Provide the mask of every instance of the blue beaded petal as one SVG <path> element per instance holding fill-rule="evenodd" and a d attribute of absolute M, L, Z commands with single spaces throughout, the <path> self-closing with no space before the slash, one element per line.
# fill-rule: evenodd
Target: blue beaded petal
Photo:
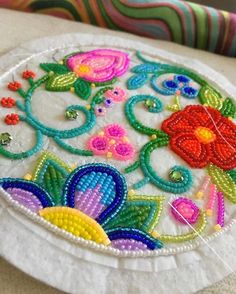
<path fill-rule="evenodd" d="M 91 173 L 100 173 L 112 178 L 111 181 L 115 185 L 110 185 L 115 189 L 113 194 L 113 190 L 109 191 L 110 195 L 114 199 L 110 202 L 106 197 L 102 199 L 103 204 L 107 204 L 107 207 L 103 211 L 97 218 L 96 221 L 102 225 L 106 224 L 109 221 L 110 217 L 114 217 L 122 208 L 126 200 L 127 196 L 127 185 L 125 180 L 123 176 L 114 168 L 105 164 L 96 163 L 92 164 L 88 164 L 80 167 L 74 170 L 70 175 L 66 181 L 63 194 L 64 196 L 63 202 L 65 206 L 68 206 L 74 208 L 75 206 L 75 193 L 77 190 L 81 180 L 86 181 L 86 176 L 91 175 Z M 109 189 L 107 185 L 103 192 L 106 193 L 105 189 Z"/>
<path fill-rule="evenodd" d="M 158 85 L 156 81 L 159 76 L 159 75 L 154 74 L 156 75 L 154 75 L 152 76 L 150 81 L 151 83 L 152 88 L 157 92 L 163 95 L 171 95 L 175 94 L 176 90 L 180 87 L 176 86 L 178 87 L 168 87 L 168 85 L 166 85 L 166 83 L 167 81 L 170 82 L 168 81 L 170 80 L 164 81 L 163 81 L 162 85 L 164 86 L 162 89 L 162 87 Z M 171 82 L 173 82 L 172 80 Z"/>
<path fill-rule="evenodd" d="M 190 82 L 191 81 L 187 76 L 183 75 L 175 75 L 174 79 L 179 83 L 183 83 L 186 84 Z"/>
<path fill-rule="evenodd" d="M 193 99 L 197 97 L 199 91 L 196 89 L 190 86 L 186 86 L 182 88 L 181 87 L 181 92 L 184 97 L 191 99 Z"/>
<path fill-rule="evenodd" d="M 140 230 L 131 228 L 117 228 L 119 229 L 115 229 L 107 230 L 106 232 L 108 236 L 111 241 L 119 239 L 129 239 L 141 242 L 146 245 L 147 245 L 148 249 L 152 250 L 162 248 L 163 246 L 162 242 L 154 238 Z"/>

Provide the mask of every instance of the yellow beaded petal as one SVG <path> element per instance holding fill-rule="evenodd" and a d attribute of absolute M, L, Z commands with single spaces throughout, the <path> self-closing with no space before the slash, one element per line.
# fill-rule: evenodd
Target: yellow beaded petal
<path fill-rule="evenodd" d="M 105 245 L 109 245 L 110 241 L 107 235 L 103 229 L 96 221 L 80 211 L 72 208 L 66 207 L 49 207 L 39 211 L 39 215 L 45 219 L 49 222 L 62 229 L 69 232 L 75 236 L 83 238 L 87 240 L 95 241 L 97 243 Z"/>

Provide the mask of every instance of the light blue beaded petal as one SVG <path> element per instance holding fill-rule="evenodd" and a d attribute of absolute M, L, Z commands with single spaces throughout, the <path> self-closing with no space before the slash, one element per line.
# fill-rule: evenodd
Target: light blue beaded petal
<path fill-rule="evenodd" d="M 159 68 L 160 67 L 159 64 L 153 63 L 145 63 L 143 64 L 138 65 L 134 67 L 133 67 L 131 71 L 135 73 L 155 73 Z"/>
<path fill-rule="evenodd" d="M 130 90 L 132 90 L 140 88 L 147 83 L 148 79 L 148 75 L 145 73 L 139 73 L 141 74 L 137 74 L 130 77 L 127 82 L 127 88 Z"/>

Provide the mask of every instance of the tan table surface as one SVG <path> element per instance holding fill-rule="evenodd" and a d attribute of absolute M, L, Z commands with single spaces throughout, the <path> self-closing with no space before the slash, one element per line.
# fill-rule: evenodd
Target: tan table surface
<path fill-rule="evenodd" d="M 197 59 L 205 63 L 226 76 L 232 83 L 236 84 L 236 77 L 235 73 L 236 63 L 236 59 L 233 59 L 209 53 L 180 46 L 173 43 L 152 40 L 135 36 L 134 35 L 107 30 L 79 23 L 59 19 L 52 17 L 40 15 L 22 13 L 3 9 L 0 9 L 0 55 L 16 47 L 21 43 L 42 37 L 53 35 L 57 35 L 65 33 L 99 33 L 110 34 L 144 42 L 147 44 L 178 54 L 183 55 Z M 0 294 L 54 294 L 63 292 L 54 289 L 43 284 L 26 275 L 0 258 Z M 201 294 L 215 293 L 224 294 L 236 293 L 236 277 L 233 275 L 216 285 L 201 292 Z M 86 294 L 78 292 L 78 294 Z"/>

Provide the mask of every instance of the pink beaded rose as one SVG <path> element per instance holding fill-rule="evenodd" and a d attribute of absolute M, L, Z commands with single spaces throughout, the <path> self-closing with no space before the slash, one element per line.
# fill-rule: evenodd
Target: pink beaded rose
<path fill-rule="evenodd" d="M 188 224 L 186 223 L 192 224 L 196 223 L 197 220 L 199 215 L 199 209 L 193 201 L 189 199 L 182 197 L 180 197 L 173 201 L 172 204 L 171 211 L 174 217 L 180 222 L 184 224 Z"/>
<path fill-rule="evenodd" d="M 134 148 L 130 143 L 126 142 L 119 142 L 115 144 L 111 147 L 111 150 L 113 154 L 114 158 L 116 158 L 118 160 L 129 160 L 133 158 L 135 154 L 135 152 Z"/>
<path fill-rule="evenodd" d="M 96 50 L 89 51 L 85 53 L 78 53 L 72 56 L 67 59 L 67 66 L 74 72 L 75 72 L 77 76 L 91 82 L 104 82 L 109 81 L 116 77 L 123 75 L 127 70 L 129 65 L 129 61 L 128 54 L 117 50 L 105 49 L 98 49 Z"/>
<path fill-rule="evenodd" d="M 114 139 L 119 139 L 125 136 L 126 136 L 126 132 L 124 128 L 117 124 L 113 124 L 106 126 L 104 129 L 104 131 L 107 137 Z"/>
<path fill-rule="evenodd" d="M 109 141 L 106 137 L 97 135 L 99 136 L 94 136 L 89 139 L 88 144 L 89 149 L 94 152 L 94 154 L 98 155 L 102 155 L 106 154 L 109 150 Z"/>
<path fill-rule="evenodd" d="M 128 160 L 132 160 L 135 155 L 135 150 L 132 144 L 128 142 L 128 138 L 125 136 L 127 135 L 126 131 L 123 127 L 118 124 L 110 124 L 103 128 L 103 130 L 97 135 L 92 136 L 89 140 L 87 144 L 88 149 L 92 151 L 96 155 L 105 155 L 109 158 L 113 157 L 115 159 L 123 161 Z"/>

